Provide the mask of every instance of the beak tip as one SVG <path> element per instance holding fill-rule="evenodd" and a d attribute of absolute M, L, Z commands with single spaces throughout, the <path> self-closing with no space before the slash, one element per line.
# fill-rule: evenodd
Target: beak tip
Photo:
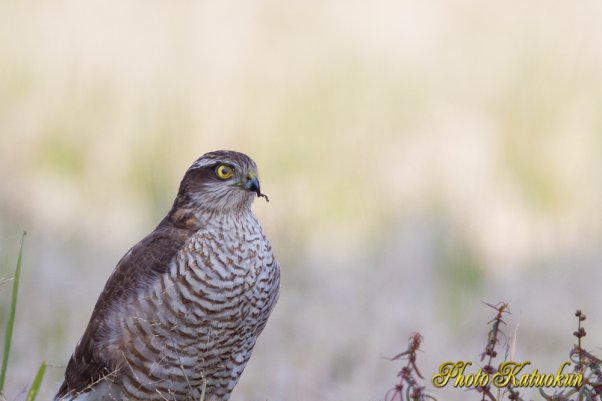
<path fill-rule="evenodd" d="M 247 190 L 255 193 L 257 197 L 263 197 L 267 199 L 265 200 L 269 202 L 269 201 L 268 197 L 264 194 L 261 193 L 259 181 L 256 177 L 250 177 L 246 182 L 243 187 Z"/>
<path fill-rule="evenodd" d="M 252 177 L 246 182 L 244 186 L 246 190 L 247 190 L 260 194 L 260 185 L 258 180 L 256 177 Z"/>

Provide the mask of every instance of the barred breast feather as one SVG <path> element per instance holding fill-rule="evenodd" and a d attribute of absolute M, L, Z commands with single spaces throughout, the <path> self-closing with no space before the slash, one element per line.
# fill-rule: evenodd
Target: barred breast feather
<path fill-rule="evenodd" d="M 88 328 L 69 363 L 65 382 L 57 398 L 82 393 L 76 400 L 166 400 L 199 400 L 204 393 L 206 400 L 227 400 L 251 355 L 257 337 L 263 329 L 278 296 L 279 268 L 272 254 L 271 247 L 251 210 L 241 215 L 224 214 L 207 219 L 204 227 L 194 231 L 174 227 L 166 220 L 151 234 L 132 249 L 122 260 L 107 284 L 97 304 Z"/>

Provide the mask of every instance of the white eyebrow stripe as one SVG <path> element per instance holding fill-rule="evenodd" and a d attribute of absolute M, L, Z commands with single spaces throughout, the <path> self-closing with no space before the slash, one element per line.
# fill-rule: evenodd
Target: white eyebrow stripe
<path fill-rule="evenodd" d="M 203 158 L 196 161 L 191 167 L 192 168 L 200 168 L 213 165 L 213 164 L 217 163 L 217 161 L 212 159 Z"/>
<path fill-rule="evenodd" d="M 211 167 L 218 163 L 222 163 L 232 167 L 235 170 L 241 169 L 243 171 L 254 170 L 257 174 L 257 169 L 255 163 L 247 156 L 241 155 L 245 157 L 232 157 L 229 155 L 214 154 L 220 152 L 213 152 L 204 155 L 193 163 L 188 170 L 198 169 L 197 168 Z M 235 156 L 237 155 L 235 152 Z"/>

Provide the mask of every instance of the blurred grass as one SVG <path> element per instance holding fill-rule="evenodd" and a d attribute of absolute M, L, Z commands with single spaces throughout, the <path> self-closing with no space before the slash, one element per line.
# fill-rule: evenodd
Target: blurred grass
<path fill-rule="evenodd" d="M 46 362 L 43 362 L 39 367 L 33 382 L 27 394 L 26 401 L 35 401 L 38 393 L 47 367 Z"/>
<path fill-rule="evenodd" d="M 4 345 L 3 349 L 2 366 L 0 373 L 0 394 L 4 389 L 11 347 L 17 304 L 19 283 L 21 272 L 21 266 L 23 246 L 26 233 L 23 233 L 22 239 L 14 275 L 13 277 L 13 281 L 10 307 L 6 323 Z"/>
<path fill-rule="evenodd" d="M 10 308 L 6 323 L 4 346 L 2 360 L 2 367 L 0 373 L 0 398 L 4 399 L 2 392 L 3 392 L 8 369 L 8 364 L 10 355 L 16 311 L 21 272 L 21 266 L 24 241 L 26 235 L 25 231 L 22 236 L 17 262 L 13 279 Z M 26 401 L 35 401 L 38 392 L 46 370 L 46 364 L 44 361 L 40 366 L 29 390 L 27 394 Z"/>

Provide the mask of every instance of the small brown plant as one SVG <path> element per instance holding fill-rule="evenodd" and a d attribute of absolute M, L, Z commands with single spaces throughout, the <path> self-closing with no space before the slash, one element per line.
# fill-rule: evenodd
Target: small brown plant
<path fill-rule="evenodd" d="M 508 303 L 500 302 L 495 305 L 484 302 L 484 304 L 492 308 L 496 311 L 496 316 L 487 324 L 492 326 L 488 334 L 488 340 L 485 349 L 481 355 L 481 361 L 487 360 L 486 365 L 481 369 L 491 377 L 498 371 L 493 364 L 494 359 L 498 356 L 496 348 L 500 342 L 500 338 L 506 336 L 500 327 L 506 324 L 503 319 L 504 315 L 510 313 L 510 309 Z M 482 394 L 481 401 L 498 401 L 498 397 L 492 393 L 491 383 L 486 385 L 475 387 L 476 390 Z M 508 393 L 508 399 L 512 401 L 524 401 L 519 392 L 509 384 L 504 388 Z"/>
<path fill-rule="evenodd" d="M 583 348 L 582 340 L 587 334 L 582 324 L 586 320 L 586 316 L 581 310 L 577 310 L 575 316 L 577 319 L 577 330 L 572 333 L 578 339 L 570 353 L 570 360 L 574 365 L 573 372 L 583 375 L 583 382 L 581 386 L 557 392 L 551 395 L 546 394 L 541 388 L 539 391 L 543 398 L 548 401 L 599 401 L 602 393 L 602 372 L 601 370 L 602 360 Z"/>
<path fill-rule="evenodd" d="M 419 380 L 424 380 L 416 364 L 417 354 L 423 339 L 422 335 L 418 332 L 410 334 L 408 347 L 405 351 L 390 359 L 393 360 L 407 360 L 406 364 L 401 368 L 398 374 L 399 379 L 398 383 L 385 394 L 385 401 L 424 401 L 428 399 L 436 401 L 435 397 L 426 394 L 425 387 L 419 384 Z"/>

